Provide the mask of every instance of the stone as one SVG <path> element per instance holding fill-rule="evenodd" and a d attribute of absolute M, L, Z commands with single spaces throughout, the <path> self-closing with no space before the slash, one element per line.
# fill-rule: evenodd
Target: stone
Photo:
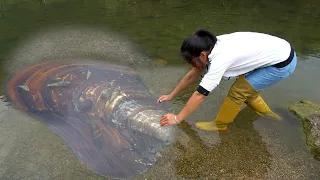
<path fill-rule="evenodd" d="M 310 101 L 307 101 L 303 100 L 288 107 L 289 111 L 293 113 L 296 116 L 302 121 L 303 128 L 306 135 L 306 143 L 312 154 L 316 159 L 320 160 L 320 105 Z"/>

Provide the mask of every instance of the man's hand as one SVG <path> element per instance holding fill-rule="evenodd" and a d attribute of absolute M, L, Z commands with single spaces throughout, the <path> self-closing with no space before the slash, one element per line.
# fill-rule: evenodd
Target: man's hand
<path fill-rule="evenodd" d="M 157 100 L 157 104 L 158 103 L 165 101 L 171 101 L 172 100 L 172 96 L 170 95 L 163 95 Z"/>
<path fill-rule="evenodd" d="M 171 113 L 164 115 L 160 120 L 160 125 L 163 126 L 170 125 L 179 124 L 180 122 L 175 114 L 172 114 Z"/>

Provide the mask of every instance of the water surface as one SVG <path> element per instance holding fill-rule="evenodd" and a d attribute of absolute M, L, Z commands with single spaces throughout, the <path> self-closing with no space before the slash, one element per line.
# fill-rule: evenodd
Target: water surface
<path fill-rule="evenodd" d="M 2 84 L 8 75 L 28 65 L 45 60 L 69 58 L 89 58 L 124 64 L 139 70 L 144 81 L 155 96 L 170 92 L 178 81 L 190 67 L 176 56 L 182 40 L 198 28 L 209 28 L 217 35 L 237 31 L 256 31 L 276 35 L 290 41 L 297 53 L 299 61 L 295 73 L 284 81 L 263 91 L 262 95 L 270 106 L 285 119 L 281 122 L 257 117 L 254 113 L 247 109 L 240 113 L 227 133 L 208 133 L 197 130 L 193 124 L 198 121 L 209 120 L 214 118 L 233 80 L 223 82 L 186 121 L 180 125 L 181 135 L 177 137 L 178 141 L 170 146 L 164 151 L 156 166 L 135 179 L 216 179 L 320 179 L 320 162 L 313 159 L 306 145 L 301 122 L 287 111 L 287 106 L 301 99 L 307 99 L 320 103 L 319 84 L 317 80 L 319 73 L 316 68 L 320 66 L 320 20 L 320 2 L 316 0 L 300 0 L 292 1 L 286 0 L 254 1 L 250 0 L 238 1 L 197 1 L 107 0 L 89 1 L 85 0 L 71 1 L 62 0 L 30 1 L 0 1 L 0 48 L 1 78 Z M 1 103 L 0 124 L 0 179 L 105 179 L 93 173 L 80 163 L 64 143 L 41 123 L 17 113 Z M 174 99 L 172 108 L 175 113 L 179 111 L 197 86 L 196 83 Z M 153 66 L 152 62 L 162 58 L 168 62 L 165 66 Z M 119 34 L 119 40 L 110 41 L 111 31 Z"/>

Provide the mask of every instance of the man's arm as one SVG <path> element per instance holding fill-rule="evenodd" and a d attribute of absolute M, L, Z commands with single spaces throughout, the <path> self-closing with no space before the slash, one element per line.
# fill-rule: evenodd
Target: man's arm
<path fill-rule="evenodd" d="M 197 91 L 195 91 L 188 101 L 187 103 L 182 110 L 177 116 L 175 114 L 169 113 L 163 116 L 160 120 L 160 125 L 162 126 L 171 125 L 179 123 L 188 117 L 205 99 L 205 95 L 202 94 Z"/>
<path fill-rule="evenodd" d="M 197 91 L 195 91 L 192 96 L 191 96 L 186 104 L 179 114 L 177 116 L 177 120 L 180 122 L 187 118 L 201 103 L 205 100 L 206 96 L 202 94 Z"/>
<path fill-rule="evenodd" d="M 201 70 L 198 69 L 194 67 L 181 79 L 176 87 L 170 94 L 171 97 L 174 97 L 186 88 L 193 82 L 201 75 Z"/>

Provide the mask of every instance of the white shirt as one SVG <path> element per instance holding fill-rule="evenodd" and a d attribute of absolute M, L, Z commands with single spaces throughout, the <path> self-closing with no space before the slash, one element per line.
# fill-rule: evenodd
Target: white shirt
<path fill-rule="evenodd" d="M 261 67 L 264 67 L 276 64 L 285 60 L 289 57 L 291 49 L 290 45 L 287 41 L 277 37 L 261 33 L 249 32 L 236 32 L 234 33 L 217 36 L 217 42 L 208 57 L 210 63 L 207 72 L 202 79 L 199 85 L 205 89 L 210 92 L 218 85 L 223 77 L 235 77 L 244 74 Z"/>

